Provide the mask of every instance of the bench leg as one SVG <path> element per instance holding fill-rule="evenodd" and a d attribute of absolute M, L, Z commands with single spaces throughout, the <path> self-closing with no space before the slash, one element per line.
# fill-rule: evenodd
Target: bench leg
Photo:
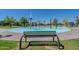
<path fill-rule="evenodd" d="M 25 37 L 25 42 L 27 42 L 27 37 Z"/>
<path fill-rule="evenodd" d="M 60 45 L 59 37 L 57 36 L 58 48 Z"/>
<path fill-rule="evenodd" d="M 19 50 L 20 49 L 22 49 L 21 45 L 22 47 L 22 42 L 23 34 L 20 40 Z"/>
<path fill-rule="evenodd" d="M 64 49 L 64 47 L 61 43 L 60 45 L 60 41 L 58 35 L 57 38 L 58 42 L 57 40 L 58 44 L 58 48 L 60 49 Z"/>
<path fill-rule="evenodd" d="M 58 48 L 60 48 L 60 43 L 59 38 L 60 37 L 56 36 L 57 38 Z"/>
<path fill-rule="evenodd" d="M 54 35 L 53 37 L 53 43 L 54 41 Z"/>

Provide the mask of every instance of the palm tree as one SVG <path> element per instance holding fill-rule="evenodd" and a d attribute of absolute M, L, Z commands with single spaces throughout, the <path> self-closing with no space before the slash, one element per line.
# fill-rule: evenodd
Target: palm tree
<path fill-rule="evenodd" d="M 69 23 L 67 18 L 66 18 L 62 21 L 62 25 L 68 27 Z"/>
<path fill-rule="evenodd" d="M 55 17 L 53 21 L 51 21 L 51 25 L 57 28 L 57 24 L 58 22 L 56 18 Z"/>
<path fill-rule="evenodd" d="M 11 25 L 10 23 L 11 27 L 13 25 L 15 25 L 16 19 L 13 18 L 15 17 L 11 17 L 11 21 L 10 19 Z"/>
<path fill-rule="evenodd" d="M 27 18 L 21 17 L 19 23 L 23 26 L 25 27 L 28 23 L 28 22 Z"/>
<path fill-rule="evenodd" d="M 16 26 L 20 26 L 20 25 L 19 21 L 16 21 L 15 24 Z"/>
<path fill-rule="evenodd" d="M 6 16 L 5 20 L 4 18 L 4 23 L 5 25 L 9 25 L 11 28 L 14 23 L 15 23 L 15 19 L 12 17 Z"/>
<path fill-rule="evenodd" d="M 78 28 L 79 25 L 79 16 L 76 16 L 76 24 Z"/>
<path fill-rule="evenodd" d="M 1 20 L 0 23 L 1 26 L 4 26 L 4 20 Z"/>

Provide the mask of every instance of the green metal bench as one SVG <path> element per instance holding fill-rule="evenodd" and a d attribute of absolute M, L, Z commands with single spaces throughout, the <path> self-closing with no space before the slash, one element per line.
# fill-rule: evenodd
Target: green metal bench
<path fill-rule="evenodd" d="M 24 32 L 21 38 L 20 39 L 20 44 L 19 48 L 22 49 L 22 39 L 25 38 L 25 42 L 27 42 L 27 37 L 45 37 L 43 36 L 49 37 L 49 36 L 53 38 L 52 42 L 56 42 L 56 46 L 58 46 L 58 49 L 64 49 L 64 47 L 60 42 L 59 38 L 55 31 L 27 31 L 29 32 Z M 30 42 L 31 44 L 31 41 L 30 41 L 28 46 L 31 46 Z M 55 41 L 55 36 L 57 39 L 57 41 Z"/>

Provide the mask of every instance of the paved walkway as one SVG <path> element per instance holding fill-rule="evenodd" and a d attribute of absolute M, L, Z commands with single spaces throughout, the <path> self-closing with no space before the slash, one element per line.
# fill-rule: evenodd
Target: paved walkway
<path fill-rule="evenodd" d="M 72 39 L 79 38 L 79 28 L 71 28 L 71 31 L 69 32 L 62 33 L 58 33 L 58 35 L 61 41 L 62 40 L 67 40 Z M 1 30 L 0 28 L 0 36 L 2 36 L 2 38 L 0 38 L 0 40 L 10 40 L 19 41 L 22 35 L 23 34 L 15 33 L 8 32 L 4 30 Z M 49 41 L 47 40 L 51 41 L 52 39 L 52 37 L 42 37 L 38 38 L 39 37 L 35 38 L 28 38 L 28 41 L 32 41 L 30 40 L 34 41 L 38 40 L 36 41 L 42 41 L 40 40 L 45 41 Z"/>
<path fill-rule="evenodd" d="M 61 40 L 67 40 L 72 39 L 79 38 L 79 28 L 71 28 L 71 31 L 63 33 L 59 33 L 58 35 Z"/>

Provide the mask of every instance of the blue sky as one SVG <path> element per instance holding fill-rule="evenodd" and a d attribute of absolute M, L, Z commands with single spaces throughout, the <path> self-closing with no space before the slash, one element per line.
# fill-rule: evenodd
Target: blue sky
<path fill-rule="evenodd" d="M 23 17 L 27 17 L 27 18 L 31 17 L 34 19 L 31 21 L 36 21 L 45 22 L 43 21 L 49 22 L 51 18 L 52 19 L 55 18 L 60 22 L 64 19 L 66 18 L 70 21 L 75 21 L 77 15 L 78 17 L 79 15 L 79 9 L 0 9 L 0 20 L 2 20 L 7 16 L 13 16 L 16 20 L 20 20 L 18 19 L 23 16 Z"/>

